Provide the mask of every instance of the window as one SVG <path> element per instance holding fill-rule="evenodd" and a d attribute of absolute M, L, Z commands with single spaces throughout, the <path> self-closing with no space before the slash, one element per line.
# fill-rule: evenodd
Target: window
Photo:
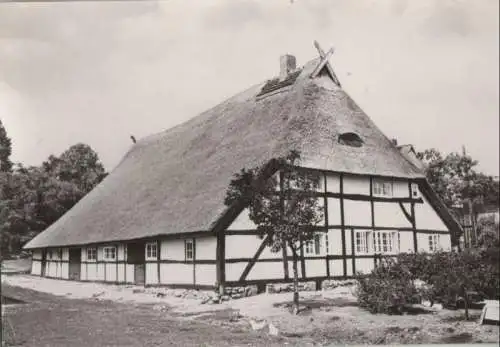
<path fill-rule="evenodd" d="M 193 240 L 185 240 L 185 259 L 188 260 L 194 260 L 194 244 Z"/>
<path fill-rule="evenodd" d="M 116 247 L 112 246 L 113 247 L 104 247 L 104 260 L 109 261 L 116 260 Z"/>
<path fill-rule="evenodd" d="M 50 261 L 53 257 L 53 252 L 54 251 L 50 250 L 48 252 L 48 258 Z"/>
<path fill-rule="evenodd" d="M 339 134 L 338 141 L 340 144 L 349 146 L 354 147 L 360 147 L 363 145 L 363 141 L 358 134 L 352 132 L 349 132 L 345 133 Z"/>
<path fill-rule="evenodd" d="M 313 239 L 311 240 L 306 241 L 304 245 L 305 251 L 304 251 L 306 255 L 320 255 L 321 253 L 321 244 L 322 234 L 320 233 L 316 233 L 313 237 Z"/>
<path fill-rule="evenodd" d="M 157 244 L 155 243 L 147 243 L 146 246 L 146 259 L 149 260 L 157 260 Z"/>
<path fill-rule="evenodd" d="M 57 249 L 57 256 L 59 260 L 62 260 L 62 249 Z"/>
<path fill-rule="evenodd" d="M 355 236 L 355 241 L 356 249 L 355 247 L 356 254 L 359 254 L 368 253 L 369 251 L 368 237 L 370 233 L 371 232 L 365 231 L 356 231 Z"/>
<path fill-rule="evenodd" d="M 440 235 L 429 235 L 429 251 L 433 252 L 437 251 L 440 247 Z"/>
<path fill-rule="evenodd" d="M 418 186 L 416 183 L 412 183 L 411 186 L 411 197 L 414 198 L 418 197 L 419 193 Z"/>
<path fill-rule="evenodd" d="M 373 251 L 376 253 L 393 253 L 397 251 L 395 247 L 395 243 L 396 235 L 398 234 L 398 245 L 400 241 L 399 238 L 399 234 L 397 232 L 383 231 L 373 231 Z"/>
<path fill-rule="evenodd" d="M 372 192 L 374 196 L 381 196 L 392 197 L 393 193 L 393 187 L 392 182 L 375 181 L 374 179 L 373 184 L 373 192 Z"/>
<path fill-rule="evenodd" d="M 96 248 L 87 248 L 87 261 L 96 261 L 97 259 L 97 252 Z"/>

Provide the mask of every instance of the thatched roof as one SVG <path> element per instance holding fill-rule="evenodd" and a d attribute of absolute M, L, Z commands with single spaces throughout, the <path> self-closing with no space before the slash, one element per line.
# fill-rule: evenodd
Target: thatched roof
<path fill-rule="evenodd" d="M 26 248 L 73 245 L 133 239 L 169 234 L 209 231 L 225 210 L 224 201 L 225 192 L 232 176 L 244 167 L 248 168 L 265 163 L 272 158 L 286 154 L 291 149 L 298 149 L 306 159 L 303 166 L 335 171 L 409 178 L 422 178 L 424 174 L 403 157 L 396 146 L 386 137 L 344 91 L 336 85 L 325 72 L 312 80 L 310 76 L 320 60 L 315 58 L 302 68 L 294 83 L 280 90 L 271 89 L 272 93 L 258 97 L 266 81 L 237 95 L 181 125 L 138 141 L 106 179 L 56 222 L 29 243 Z M 354 131 L 363 141 L 361 148 L 338 144 L 338 134 Z"/>

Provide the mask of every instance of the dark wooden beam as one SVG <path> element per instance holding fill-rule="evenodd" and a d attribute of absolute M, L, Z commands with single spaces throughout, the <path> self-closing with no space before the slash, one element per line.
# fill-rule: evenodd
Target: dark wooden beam
<path fill-rule="evenodd" d="M 344 200 L 344 178 L 342 173 L 340 176 L 340 192 L 339 196 L 340 200 L 341 234 L 342 242 L 343 267 L 343 271 L 344 277 L 347 277 L 347 269 L 346 248 L 345 226 L 345 221 Z"/>
<path fill-rule="evenodd" d="M 244 270 L 239 279 L 239 281 L 245 281 L 248 274 L 251 270 L 262 253 L 266 246 L 266 244 L 268 236 L 266 236 L 262 241 L 262 242 L 258 249 L 254 255 L 254 256 L 248 263 Z"/>
<path fill-rule="evenodd" d="M 399 205 L 401 209 L 408 221 L 412 224 L 413 224 L 413 219 L 411 215 L 406 209 L 403 204 L 404 203 L 399 202 Z"/>

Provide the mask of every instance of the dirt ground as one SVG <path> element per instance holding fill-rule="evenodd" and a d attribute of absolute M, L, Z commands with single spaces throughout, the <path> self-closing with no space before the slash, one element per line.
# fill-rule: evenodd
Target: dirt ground
<path fill-rule="evenodd" d="M 180 290 L 147 289 L 131 286 L 121 286 L 53 280 L 25 275 L 3 276 L 3 292 L 14 298 L 25 301 L 29 304 L 13 306 L 4 314 L 12 326 L 3 326 L 15 332 L 14 340 L 24 342 L 21 346 L 81 346 L 246 346 L 355 344 L 499 343 L 499 326 L 478 325 L 479 310 L 472 310 L 473 321 L 463 321 L 463 311 L 440 310 L 417 307 L 410 313 L 402 316 L 374 315 L 358 307 L 351 288 L 342 287 L 329 291 L 301 293 L 303 312 L 293 317 L 288 311 L 291 293 L 264 294 L 227 302 L 217 305 L 201 304 L 200 300 L 178 297 Z M 252 325 L 256 326 L 261 322 L 272 324 L 279 336 L 270 336 L 268 327 L 254 332 Z M 59 296 L 45 294 L 40 292 L 52 293 Z"/>

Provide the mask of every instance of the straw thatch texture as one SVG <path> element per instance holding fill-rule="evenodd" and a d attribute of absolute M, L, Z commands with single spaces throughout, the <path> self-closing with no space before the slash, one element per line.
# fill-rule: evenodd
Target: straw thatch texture
<path fill-rule="evenodd" d="M 299 149 L 306 158 L 304 166 L 337 171 L 414 178 L 423 176 L 421 172 L 402 157 L 398 149 L 380 131 L 355 103 L 324 74 L 315 79 L 308 78 L 319 60 L 315 59 L 305 66 L 293 85 L 285 91 L 256 99 L 264 84 L 257 85 L 191 120 L 164 132 L 138 141 L 126 155 L 121 162 L 105 180 L 55 223 L 29 243 L 25 248 L 35 248 L 115 241 L 169 234 L 208 231 L 225 209 L 223 202 L 226 189 L 233 174 L 244 168 L 262 164 L 274 157 L 286 154 L 291 149 Z M 337 135 L 346 132 L 356 132 L 365 143 L 360 147 L 352 147 L 339 144 Z"/>

